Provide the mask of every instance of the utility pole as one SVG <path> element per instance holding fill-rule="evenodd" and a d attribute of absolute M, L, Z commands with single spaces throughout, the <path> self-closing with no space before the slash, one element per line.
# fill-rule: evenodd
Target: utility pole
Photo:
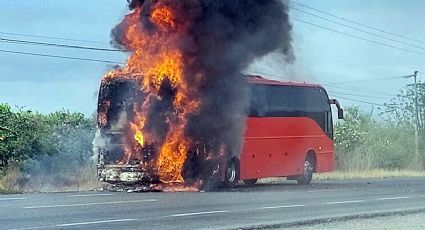
<path fill-rule="evenodd" d="M 419 169 L 423 168 L 422 167 L 422 159 L 420 154 L 419 153 L 419 139 L 418 135 L 419 129 L 419 120 L 418 103 L 417 76 L 418 71 L 414 71 L 413 78 L 414 76 L 414 94 L 415 100 L 414 98 L 415 108 L 415 152 Z"/>
<path fill-rule="evenodd" d="M 418 71 L 414 71 L 414 73 L 415 74 L 406 76 L 403 78 L 414 78 L 414 119 L 415 143 L 415 160 L 417 163 L 418 169 L 422 169 L 422 159 L 419 152 L 419 132 L 419 113 L 418 102 L 417 77 Z"/>

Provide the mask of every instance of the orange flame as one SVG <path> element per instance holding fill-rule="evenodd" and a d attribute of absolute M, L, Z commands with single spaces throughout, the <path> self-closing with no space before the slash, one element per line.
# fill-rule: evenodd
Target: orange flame
<path fill-rule="evenodd" d="M 154 143 L 149 133 L 145 129 L 145 124 L 149 122 L 147 114 L 151 102 L 150 98 L 160 98 L 158 94 L 163 81 L 167 80 L 176 92 L 176 95 L 173 102 L 173 110 L 176 114 L 174 119 L 167 120 L 167 125 L 170 127 L 164 141 L 161 146 L 158 146 L 158 155 L 154 167 L 158 172 L 161 181 L 165 183 L 183 182 L 182 172 L 184 163 L 187 157 L 187 153 L 192 143 L 190 139 L 185 136 L 184 132 L 187 121 L 188 115 L 196 113 L 199 107 L 199 100 L 189 92 L 187 83 L 184 78 L 184 64 L 182 52 L 176 46 L 171 33 L 185 33 L 185 29 L 183 25 L 179 25 L 176 21 L 175 12 L 169 7 L 158 4 L 152 10 L 149 19 L 158 29 L 154 31 L 145 32 L 145 28 L 140 19 L 141 15 L 141 9 L 137 8 L 131 13 L 124 18 L 125 29 L 122 41 L 132 52 L 123 68 L 118 69 L 111 71 L 104 76 L 105 80 L 112 78 L 123 77 L 133 77 L 139 80 L 141 89 L 146 95 L 145 101 L 142 106 L 134 108 L 136 116 L 130 124 L 133 140 L 139 147 L 143 147 L 148 143 Z M 137 150 L 126 141 L 125 152 L 125 157 L 119 162 L 122 164 L 128 163 Z"/>
<path fill-rule="evenodd" d="M 158 7 L 153 10 L 151 16 L 151 20 L 157 25 L 163 29 L 170 29 L 175 28 L 174 16 L 171 9 L 167 7 Z"/>
<path fill-rule="evenodd" d="M 131 128 L 134 133 L 134 138 L 138 144 L 142 147 L 144 147 L 145 141 L 144 143 L 144 139 L 145 139 L 143 134 L 140 130 L 140 128 L 143 128 L 144 124 L 142 124 L 138 126 L 136 124 L 132 123 L 130 123 Z"/>
<path fill-rule="evenodd" d="M 98 125 L 101 127 L 105 126 L 107 124 L 108 116 L 107 112 L 107 108 L 109 108 L 111 103 L 109 100 L 105 100 L 107 101 L 102 102 L 102 107 L 106 109 L 99 111 L 98 118 Z"/>
<path fill-rule="evenodd" d="M 168 183 L 170 184 L 159 184 L 155 186 L 155 189 L 157 189 L 164 192 L 198 192 L 200 187 L 201 186 L 197 183 L 196 183 L 193 185 L 185 185 L 173 183 Z"/>

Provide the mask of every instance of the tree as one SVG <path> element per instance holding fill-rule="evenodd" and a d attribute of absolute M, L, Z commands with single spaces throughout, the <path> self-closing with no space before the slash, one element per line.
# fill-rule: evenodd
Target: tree
<path fill-rule="evenodd" d="M 383 121 L 378 121 L 372 117 L 372 113 L 367 113 L 362 111 L 357 107 L 347 107 L 344 121 L 338 122 L 335 128 L 336 160 L 338 168 L 342 170 L 361 171 L 377 168 L 388 169 L 404 169 L 412 166 L 413 162 L 414 150 L 413 146 L 414 140 L 413 134 L 408 127 L 397 124 L 393 122 Z"/>
<path fill-rule="evenodd" d="M 0 136 L 2 140 L 0 142 L 0 168 L 7 167 L 12 162 L 19 162 L 32 157 L 38 153 L 45 147 L 41 137 L 46 133 L 43 124 L 43 119 L 42 115 L 33 112 L 29 110 L 25 110 L 19 109 L 18 113 L 12 111 L 9 105 L 5 104 L 0 104 L 0 126 L 2 127 L 0 130 Z"/>
<path fill-rule="evenodd" d="M 359 146 L 363 144 L 369 133 L 370 129 L 374 124 L 371 113 L 367 114 L 361 111 L 360 111 L 359 107 L 349 107 L 345 109 L 345 117 L 342 122 L 338 122 L 335 128 L 335 142 L 337 154 L 336 156 L 337 166 L 341 169 L 351 169 L 353 165 L 353 160 L 348 160 L 353 157 L 354 150 Z"/>
<path fill-rule="evenodd" d="M 94 162 L 91 158 L 93 156 L 92 147 L 92 142 L 94 137 L 95 127 L 95 120 L 90 118 L 86 118 L 84 114 L 63 110 L 49 114 L 45 118 L 45 122 L 48 135 L 43 139 L 51 146 L 52 150 L 50 153 L 46 151 L 44 154 L 40 154 L 28 160 L 22 169 L 25 175 L 30 179 L 27 185 L 33 189 L 47 186 L 52 187 L 60 187 L 74 185 L 91 179 L 95 179 Z"/>
<path fill-rule="evenodd" d="M 20 108 L 18 108 L 14 112 L 8 104 L 0 104 L 0 171 L 12 164 L 21 167 L 24 171 L 34 173 L 43 170 L 52 174 L 74 170 L 83 165 L 87 165 L 92 154 L 92 147 L 91 143 L 94 137 L 95 127 L 95 122 L 93 118 L 86 118 L 83 114 L 75 112 L 74 113 L 64 110 L 45 115 Z"/>
<path fill-rule="evenodd" d="M 380 114 L 381 117 L 387 121 L 398 125 L 410 129 L 412 133 L 414 132 L 415 122 L 415 102 L 414 85 L 410 84 L 406 85 L 405 89 L 400 91 L 401 92 L 388 103 L 386 103 L 383 110 Z M 418 165 L 425 160 L 424 148 L 425 126 L 425 83 L 418 82 L 417 87 L 418 117 L 419 145 L 420 154 Z"/>
<path fill-rule="evenodd" d="M 400 91 L 400 93 L 389 102 L 385 104 L 383 111 L 379 114 L 386 120 L 391 122 L 395 122 L 401 125 L 407 125 L 413 128 L 415 121 L 415 110 L 414 103 L 415 105 L 414 85 L 410 84 L 406 85 L 405 89 Z M 420 81 L 417 85 L 418 89 L 418 103 L 419 125 L 419 130 L 423 132 L 425 129 L 425 83 L 420 83 Z"/>

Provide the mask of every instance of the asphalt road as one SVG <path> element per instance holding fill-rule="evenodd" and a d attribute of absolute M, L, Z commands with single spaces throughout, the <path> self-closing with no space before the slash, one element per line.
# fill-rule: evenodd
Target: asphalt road
<path fill-rule="evenodd" d="M 317 220 L 372 215 L 383 215 L 393 212 L 399 213 L 425 210 L 425 178 L 407 179 L 361 180 L 316 182 L 312 185 L 302 186 L 289 182 L 281 184 L 261 184 L 249 187 L 241 186 L 231 190 L 220 190 L 215 192 L 163 193 L 87 192 L 63 193 L 50 193 L 7 195 L 0 196 L 0 229 L 165 229 L 229 229 L 259 226 L 271 226 L 278 227 L 287 226 L 295 223 L 310 222 Z"/>

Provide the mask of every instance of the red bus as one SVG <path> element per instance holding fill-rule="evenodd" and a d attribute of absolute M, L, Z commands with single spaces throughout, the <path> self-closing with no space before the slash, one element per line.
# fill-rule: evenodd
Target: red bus
<path fill-rule="evenodd" d="M 224 179 L 226 184 L 231 186 L 241 180 L 246 184 L 255 184 L 258 179 L 270 177 L 285 177 L 289 179 L 296 180 L 301 184 L 307 184 L 311 182 L 313 173 L 326 172 L 332 171 L 334 166 L 333 124 L 330 104 L 335 104 L 338 109 L 338 118 L 343 119 L 343 112 L 338 102 L 334 99 L 329 99 L 325 89 L 319 85 L 313 84 L 274 81 L 265 79 L 259 76 L 249 76 L 248 81 L 250 96 L 250 109 L 245 132 L 243 149 L 239 157 L 232 159 L 227 165 Z"/>
<path fill-rule="evenodd" d="M 296 180 L 301 184 L 307 184 L 311 182 L 313 173 L 333 171 L 334 159 L 333 130 L 331 104 L 335 104 L 338 109 L 338 117 L 342 118 L 343 112 L 336 100 L 330 100 L 324 88 L 319 85 L 313 84 L 273 81 L 265 79 L 259 76 L 246 76 L 250 97 L 250 104 L 243 146 L 240 154 L 230 160 L 226 157 L 210 164 L 195 163 L 196 167 L 203 167 L 202 171 L 206 171 L 208 178 L 202 178 L 209 181 L 223 182 L 228 186 L 233 186 L 240 180 L 247 184 L 255 184 L 258 179 L 270 177 L 285 177 Z M 126 116 L 131 117 L 133 109 L 134 99 L 142 97 L 137 84 L 133 79 L 120 78 L 107 82 L 102 82 L 99 93 L 98 112 L 98 119 L 99 135 L 103 138 L 98 149 L 98 176 L 100 181 L 112 183 L 159 183 L 159 178 L 155 171 L 142 166 L 144 162 L 149 162 L 155 159 L 155 146 L 145 146 L 126 164 L 119 163 L 124 154 L 125 144 L 123 139 L 127 126 L 113 125 L 120 120 L 120 116 L 125 112 Z M 209 146 L 205 144 L 195 150 L 196 154 L 201 154 Z"/>

